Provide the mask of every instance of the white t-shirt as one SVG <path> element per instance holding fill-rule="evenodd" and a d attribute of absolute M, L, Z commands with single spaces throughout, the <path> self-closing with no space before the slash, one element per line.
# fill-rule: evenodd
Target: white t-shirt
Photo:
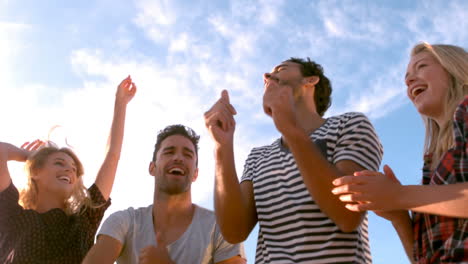
<path fill-rule="evenodd" d="M 367 216 L 356 231 L 347 233 L 341 231 L 329 217 L 322 212 L 307 189 L 291 152 L 283 147 L 280 138 L 270 145 L 252 149 L 246 162 L 242 181 L 252 181 L 254 196 L 259 225 L 259 230 L 255 263 L 371 263 L 367 226 Z M 369 170 L 378 170 L 383 154 L 382 146 L 369 120 L 362 113 L 348 113 L 338 116 L 329 117 L 323 125 L 315 130 L 310 136 L 311 139 L 330 163 L 334 164 L 343 160 L 350 160 Z M 312 175 L 317 178 L 321 175 Z"/>
<path fill-rule="evenodd" d="M 192 222 L 187 229 L 179 239 L 168 246 L 168 250 L 172 260 L 179 264 L 191 263 L 202 264 L 208 264 L 220 262 L 235 256 L 241 256 L 245 258 L 244 250 L 241 244 L 232 245 L 224 240 L 218 226 L 213 212 L 199 206 L 195 206 L 195 211 Z M 114 238 L 121 242 L 123 246 L 121 254 L 117 260 L 117 264 L 138 263 L 138 259 L 141 249 L 151 245 L 156 246 L 156 240 L 152 217 L 153 206 L 151 206 L 135 209 L 131 207 L 126 210 L 120 211 L 114 213 L 106 219 L 97 235 L 106 235 Z"/>

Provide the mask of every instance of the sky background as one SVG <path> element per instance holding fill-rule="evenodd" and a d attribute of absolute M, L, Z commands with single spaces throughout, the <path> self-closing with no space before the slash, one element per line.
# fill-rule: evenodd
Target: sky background
<path fill-rule="evenodd" d="M 66 137 L 84 164 L 86 186 L 91 185 L 102 162 L 112 117 L 115 91 L 121 80 L 130 74 L 139 89 L 128 107 L 124 144 L 112 196 L 112 206 L 107 210 L 105 218 L 113 211 L 152 204 L 154 180 L 147 172 L 157 132 L 168 125 L 178 123 L 190 126 L 201 136 L 199 156 L 199 178 L 192 186 L 193 202 L 212 209 L 214 176 L 213 144 L 204 126 L 203 114 L 218 98 L 222 89 L 230 91 L 231 103 L 237 108 L 235 140 L 236 168 L 240 177 L 247 154 L 253 147 L 270 143 L 280 136 L 271 119 L 264 114 L 262 108 L 263 81 L 262 74 L 289 57 L 309 57 L 322 65 L 333 86 L 332 105 L 325 117 L 349 111 L 363 112 L 371 119 L 384 146 L 383 164 L 389 164 L 403 184 L 419 184 L 421 180 L 422 154 L 424 131 L 422 120 L 406 96 L 404 76 L 411 46 L 419 42 L 456 44 L 468 49 L 468 2 L 463 0 L 417 1 L 332 1 L 267 0 L 197 1 L 162 0 L 134 1 L 107 0 L 91 1 L 46 1 L 0 0 L 0 140 L 18 145 L 35 138 L 47 139 L 49 128 L 60 125 L 49 138 L 64 147 Z M 390 223 L 370 213 L 370 231 L 371 250 L 374 263 L 407 263 L 404 251 Z M 21 163 L 10 164 L 14 183 L 21 188 L 25 183 Z M 245 243 L 248 262 L 254 263 L 257 228 Z"/>

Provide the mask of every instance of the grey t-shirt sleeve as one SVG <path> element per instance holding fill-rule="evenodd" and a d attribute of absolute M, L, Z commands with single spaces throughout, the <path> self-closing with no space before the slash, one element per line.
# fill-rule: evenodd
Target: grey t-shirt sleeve
<path fill-rule="evenodd" d="M 125 210 L 123 211 L 119 211 L 112 214 L 106 219 L 102 225 L 100 231 L 99 229 L 98 235 L 106 235 L 111 237 L 119 241 L 124 245 L 127 237 L 130 226 L 130 216 L 129 211 Z"/>
<path fill-rule="evenodd" d="M 214 244 L 215 242 L 213 257 L 214 263 L 218 263 L 220 262 L 236 256 L 240 256 L 245 259 L 246 258 L 244 250 L 243 245 L 242 243 L 236 244 L 231 244 L 224 239 L 222 235 L 218 226 L 216 224 L 214 235 Z"/>

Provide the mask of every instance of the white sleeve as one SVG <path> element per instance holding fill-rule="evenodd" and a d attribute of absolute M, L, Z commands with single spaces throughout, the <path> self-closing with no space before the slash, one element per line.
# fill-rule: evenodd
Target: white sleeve
<path fill-rule="evenodd" d="M 128 210 L 119 211 L 115 212 L 108 217 L 104 222 L 99 230 L 98 235 L 106 235 L 111 237 L 119 241 L 124 245 L 129 232 L 131 223 L 131 219 L 130 214 Z"/>

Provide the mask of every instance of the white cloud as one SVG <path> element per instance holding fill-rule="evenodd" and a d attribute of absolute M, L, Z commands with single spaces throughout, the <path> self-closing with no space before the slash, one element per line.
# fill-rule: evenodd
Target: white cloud
<path fill-rule="evenodd" d="M 329 37 L 352 40 L 362 40 L 367 41 L 373 44 L 383 45 L 390 40 L 393 40 L 395 37 L 393 33 L 390 29 L 389 20 L 381 19 L 393 11 L 375 5 L 371 2 L 369 2 L 365 5 L 359 5 L 352 1 L 321 1 L 317 4 L 315 3 L 312 5 L 317 6 L 319 15 L 323 23 Z"/>
<path fill-rule="evenodd" d="M 135 24 L 145 29 L 146 33 L 153 41 L 158 42 L 163 42 L 167 36 L 168 31 L 168 27 L 174 24 L 177 20 L 177 16 L 175 11 L 172 5 L 172 1 L 168 0 L 139 0 L 135 2 L 137 8 L 139 12 L 134 20 Z"/>
<path fill-rule="evenodd" d="M 438 43 L 457 44 L 466 47 L 466 40 L 468 37 L 468 22 L 466 18 L 468 17 L 468 10 L 466 1 L 452 1 L 448 2 L 421 2 L 417 7 L 418 12 L 405 12 L 403 15 L 405 26 L 411 31 L 413 42 L 426 41 L 430 43 Z"/>
<path fill-rule="evenodd" d="M 190 44 L 189 38 L 187 33 L 182 33 L 175 39 L 171 40 L 169 51 L 172 52 L 185 51 L 188 47 Z"/>

